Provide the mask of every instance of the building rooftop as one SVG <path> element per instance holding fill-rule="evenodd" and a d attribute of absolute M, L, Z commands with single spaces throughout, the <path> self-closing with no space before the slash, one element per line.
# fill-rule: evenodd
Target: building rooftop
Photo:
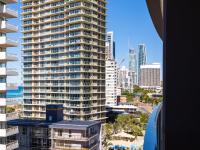
<path fill-rule="evenodd" d="M 87 121 L 71 120 L 64 120 L 62 121 L 61 121 L 54 123 L 50 125 L 50 128 L 60 128 L 75 129 L 85 129 L 91 126 L 98 124 L 100 124 L 100 122 L 96 121 Z"/>
<path fill-rule="evenodd" d="M 14 119 L 16 120 L 12 120 L 8 122 L 8 125 L 21 126 L 41 126 L 42 128 L 42 126 L 46 127 L 50 125 L 51 123 L 52 125 L 52 122 L 48 122 L 45 120 L 37 120 L 23 119 Z"/>
<path fill-rule="evenodd" d="M 15 119 L 17 120 L 12 120 L 8 122 L 9 125 L 20 126 L 37 126 L 42 127 L 59 128 L 76 129 L 85 129 L 91 126 L 98 124 L 100 124 L 100 122 L 96 121 L 85 121 L 71 120 L 67 120 L 59 121 L 55 123 L 46 121 L 47 120 L 38 120 L 22 119 Z"/>
<path fill-rule="evenodd" d="M 105 107 L 110 108 L 114 108 L 112 109 L 116 108 L 123 109 L 129 108 L 127 109 L 136 109 L 139 107 L 129 104 L 122 104 L 124 105 L 120 104 L 122 105 L 110 105 Z"/>

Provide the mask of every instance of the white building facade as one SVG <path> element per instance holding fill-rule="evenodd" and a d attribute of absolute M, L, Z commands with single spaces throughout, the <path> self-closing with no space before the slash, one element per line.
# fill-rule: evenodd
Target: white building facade
<path fill-rule="evenodd" d="M 109 59 L 114 60 L 115 58 L 115 47 L 114 36 L 113 38 L 114 33 L 111 31 L 109 32 L 107 32 L 106 37 L 106 59 Z"/>
<path fill-rule="evenodd" d="M 123 65 L 121 69 L 120 67 L 118 78 L 120 79 L 118 79 L 120 87 L 121 87 L 121 91 L 130 90 L 130 80 L 129 69 L 128 69 L 124 66 Z"/>
<path fill-rule="evenodd" d="M 7 4 L 12 3 L 17 3 L 17 0 L 0 0 L 0 150 L 13 150 L 17 148 L 18 148 L 18 144 L 16 135 L 18 132 L 18 127 L 12 127 L 8 125 L 7 126 L 7 121 L 17 118 L 17 114 L 14 112 L 8 112 L 7 105 L 8 105 L 7 100 L 7 90 L 8 90 L 13 87 L 13 85 L 7 83 L 8 76 L 13 76 L 17 75 L 17 74 L 16 70 L 8 68 L 8 62 L 11 61 L 16 61 L 17 59 L 16 55 L 7 53 L 7 48 L 10 47 L 15 47 L 17 46 L 17 42 L 13 40 L 8 38 L 7 35 L 8 33 L 17 32 L 18 28 L 14 25 L 8 23 L 8 19 L 11 18 L 17 18 L 18 15 L 17 12 L 9 8 L 7 8 Z"/>
<path fill-rule="evenodd" d="M 64 120 L 96 120 L 105 121 L 106 117 L 105 104 L 105 57 L 106 21 L 106 0 L 82 0 L 78 1 L 74 0 L 41 0 L 37 1 L 31 0 L 22 0 L 22 7 L 23 33 L 23 65 L 24 63 L 23 74 L 24 92 L 23 117 L 33 119 L 45 119 L 46 115 L 45 104 L 64 104 Z"/>
<path fill-rule="evenodd" d="M 117 65 L 115 61 L 116 60 L 107 60 L 106 63 L 106 105 L 116 105 L 117 103 Z"/>
<path fill-rule="evenodd" d="M 161 85 L 160 84 L 160 64 L 158 63 L 154 63 L 150 65 L 141 65 L 140 68 L 140 73 L 139 86 L 142 88 L 154 90 L 160 89 Z"/>

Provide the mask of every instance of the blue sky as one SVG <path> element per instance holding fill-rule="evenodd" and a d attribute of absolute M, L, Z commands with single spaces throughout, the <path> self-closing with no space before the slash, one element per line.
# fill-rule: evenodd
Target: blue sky
<path fill-rule="evenodd" d="M 125 61 L 122 65 L 128 66 L 128 52 L 129 48 L 133 48 L 137 49 L 137 45 L 141 43 L 145 43 L 147 48 L 148 63 L 159 62 L 161 63 L 162 59 L 162 43 L 160 39 L 157 34 L 150 17 L 146 4 L 145 0 L 107 0 L 108 4 L 107 5 L 107 31 L 114 31 L 114 38 L 116 42 L 116 59 L 118 63 L 125 57 Z M 21 40 L 21 33 L 20 35 L 21 27 L 20 4 L 20 0 L 18 0 L 18 5 L 12 3 L 9 7 L 14 8 L 12 9 L 18 10 L 19 15 L 19 19 L 12 19 L 8 21 L 19 26 L 19 32 L 14 34 L 8 35 L 20 42 Z M 10 67 L 20 70 L 21 66 L 21 48 L 20 43 L 17 48 L 10 48 L 8 51 L 12 53 L 16 53 L 19 57 L 19 61 L 15 63 L 10 64 Z M 16 79 L 12 77 L 12 83 L 14 79 L 18 84 L 21 77 L 20 77 L 21 72 Z"/>
<path fill-rule="evenodd" d="M 159 62 L 161 63 L 162 59 L 162 42 L 157 33 L 154 27 L 149 14 L 146 4 L 145 0 L 108 0 L 107 11 L 107 30 L 109 31 L 113 31 L 114 33 L 114 38 L 116 42 L 116 59 L 119 63 L 123 57 L 126 61 L 121 65 L 128 65 L 128 54 L 129 46 L 130 44 L 130 48 L 133 48 L 137 49 L 137 45 L 140 43 L 145 43 L 147 48 L 148 63 Z"/>

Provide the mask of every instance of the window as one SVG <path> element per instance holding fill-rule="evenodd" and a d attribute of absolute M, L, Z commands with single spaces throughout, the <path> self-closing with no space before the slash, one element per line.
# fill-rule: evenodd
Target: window
<path fill-rule="evenodd" d="M 62 130 L 58 130 L 58 136 L 62 136 Z"/>
<path fill-rule="evenodd" d="M 22 127 L 22 134 L 25 135 L 27 134 L 27 128 L 26 127 Z"/>

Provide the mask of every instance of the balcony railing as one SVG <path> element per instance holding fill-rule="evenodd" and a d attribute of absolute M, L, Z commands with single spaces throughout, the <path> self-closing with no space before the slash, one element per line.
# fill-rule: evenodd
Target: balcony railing
<path fill-rule="evenodd" d="M 0 144 L 0 150 L 10 150 L 17 149 L 19 145 L 17 140 L 12 140 L 14 141 L 10 141 L 6 144 L 7 143 L 4 144 Z"/>
<path fill-rule="evenodd" d="M 13 120 L 18 118 L 18 114 L 15 112 L 11 113 L 7 113 L 6 116 L 6 118 L 9 122 L 9 120 Z"/>
<path fill-rule="evenodd" d="M 7 4 L 10 3 L 17 3 L 17 0 L 0 0 L 0 2 L 7 3 Z"/>
<path fill-rule="evenodd" d="M 0 31 L 5 33 L 10 32 L 17 32 L 18 28 L 17 26 L 10 24 L 5 21 L 0 21 Z"/>
<path fill-rule="evenodd" d="M 12 127 L 10 127 L 6 129 L 6 135 L 8 136 L 16 134 L 19 132 L 18 129 L 18 127 L 14 126 Z"/>
<path fill-rule="evenodd" d="M 18 15 L 17 11 L 11 9 L 6 7 L 6 5 L 2 6 L 0 6 L 0 15 L 7 18 L 17 18 L 18 16 Z"/>
<path fill-rule="evenodd" d="M 6 150 L 12 150 L 18 148 L 19 145 L 17 140 L 15 141 L 13 141 L 7 144 L 6 146 Z"/>
<path fill-rule="evenodd" d="M 59 135 L 55 133 L 53 136 L 53 138 L 58 139 L 72 140 L 78 140 L 82 141 L 86 141 L 89 139 L 86 137 L 84 137 L 80 135 L 71 135 L 71 136 L 68 134 L 67 134 L 60 136 Z"/>
<path fill-rule="evenodd" d="M 6 37 L 0 37 L 0 47 L 17 47 L 18 44 L 19 43 L 14 40 L 10 39 Z"/>

